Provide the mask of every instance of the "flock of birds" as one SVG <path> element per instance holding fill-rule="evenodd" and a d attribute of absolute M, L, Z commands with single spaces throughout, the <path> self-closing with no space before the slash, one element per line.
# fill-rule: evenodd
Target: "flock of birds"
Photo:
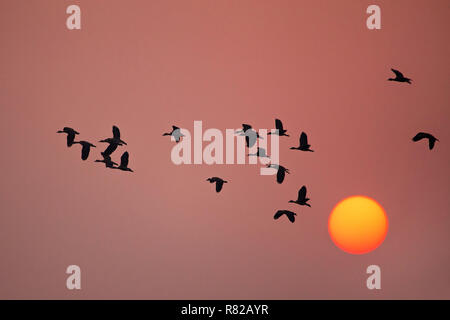
<path fill-rule="evenodd" d="M 242 124 L 242 129 L 235 132 L 237 134 L 241 136 L 245 136 L 246 145 L 249 149 L 254 146 L 258 139 L 264 139 L 248 124 Z M 307 190 L 306 186 L 302 186 L 298 192 L 297 200 L 290 200 L 289 203 L 293 203 L 298 205 L 312 207 L 308 202 L 310 200 L 307 196 Z M 308 138 L 306 132 L 301 132 L 299 139 L 299 146 L 289 148 L 292 150 L 296 150 L 308 152 L 314 152 L 308 142 Z M 419 132 L 411 139 L 415 142 L 419 141 L 423 139 L 427 139 L 429 143 L 429 149 L 432 150 L 435 144 L 435 142 L 439 140 L 429 133 L 423 132 Z M 288 169 L 278 164 L 272 164 L 270 163 L 266 166 L 277 170 L 276 182 L 280 184 L 284 181 L 286 173 L 290 173 Z M 229 182 L 219 177 L 212 177 L 205 180 L 212 184 L 215 184 L 215 189 L 218 194 L 223 189 L 223 185 Z M 273 132 L 269 132 L 268 135 L 275 134 L 281 136 L 289 137 L 285 128 L 284 128 L 281 120 L 275 118 L 275 126 L 276 130 Z M 284 215 L 294 224 L 296 213 L 289 210 L 278 210 L 274 216 L 275 221 Z M 411 84 L 412 80 L 404 76 L 399 70 L 391 69 L 396 77 L 387 80 L 392 81 Z M 163 134 L 163 136 L 171 136 L 178 143 L 183 136 L 180 128 L 176 126 L 172 126 L 172 131 Z M 248 156 L 254 156 L 264 158 L 271 158 L 267 154 L 264 148 L 257 147 L 256 153 L 249 153 Z"/>
<path fill-rule="evenodd" d="M 106 168 L 115 169 L 132 172 L 134 171 L 128 167 L 129 159 L 129 153 L 126 151 L 122 154 L 119 165 L 111 159 L 111 155 L 117 148 L 119 146 L 127 145 L 127 143 L 120 138 L 120 131 L 117 126 L 113 126 L 112 130 L 113 132 L 113 137 L 105 139 L 98 141 L 104 143 L 108 143 L 108 147 L 101 153 L 103 159 L 94 161 L 104 163 Z M 69 127 L 65 127 L 61 130 L 57 131 L 57 133 L 62 133 L 67 134 L 67 147 L 70 147 L 74 144 L 79 144 L 82 146 L 81 155 L 81 160 L 87 160 L 89 156 L 91 148 L 97 146 L 87 141 L 75 141 L 76 135 L 79 135 L 79 132 Z"/>
<path fill-rule="evenodd" d="M 248 124 L 242 124 L 242 129 L 234 132 L 240 136 L 245 136 L 246 147 L 250 148 L 253 147 L 258 139 L 264 139 Z M 290 200 L 289 203 L 293 203 L 298 205 L 312 207 L 308 202 L 310 200 L 307 196 L 307 190 L 306 186 L 302 186 L 298 192 L 298 196 L 296 200 Z M 292 147 L 289 149 L 309 152 L 315 152 L 311 148 L 311 146 L 308 142 L 307 134 L 303 131 L 300 135 L 298 147 Z M 276 180 L 280 185 L 284 181 L 286 173 L 290 173 L 288 169 L 278 164 L 270 163 L 266 166 L 277 170 Z M 212 184 L 215 184 L 215 189 L 217 193 L 222 191 L 224 184 L 229 182 L 222 178 L 214 176 L 205 180 Z M 290 222 L 295 222 L 296 213 L 289 210 L 279 210 L 274 214 L 274 219 L 279 219 L 281 216 L 286 215 Z M 281 120 L 275 118 L 275 124 L 276 130 L 273 132 L 269 132 L 268 135 L 273 134 L 289 137 L 289 136 L 284 128 Z M 172 126 L 172 132 L 163 133 L 163 136 L 172 136 L 177 144 L 183 136 L 180 128 L 176 126 Z M 262 158 L 270 158 L 265 149 L 258 146 L 256 153 L 250 153 L 246 156 L 254 156 Z"/>
<path fill-rule="evenodd" d="M 122 154 L 119 165 L 111 159 L 112 153 L 120 146 L 127 145 L 127 143 L 121 139 L 119 127 L 113 126 L 112 130 L 113 134 L 113 138 L 108 138 L 98 141 L 103 143 L 107 143 L 108 147 L 101 153 L 103 159 L 94 161 L 104 163 L 106 168 L 115 169 L 132 172 L 134 171 L 128 167 L 129 159 L 129 153 L 126 151 Z M 82 145 L 81 156 L 82 160 L 88 159 L 91 148 L 96 146 L 87 141 L 75 141 L 75 137 L 80 134 L 75 130 L 69 127 L 65 127 L 56 133 L 67 133 L 67 147 L 71 147 L 74 143 Z M 264 139 L 248 124 L 242 124 L 242 129 L 234 132 L 241 136 L 245 136 L 246 147 L 250 148 L 254 146 L 258 139 Z M 289 203 L 293 203 L 298 205 L 312 207 L 308 202 L 310 200 L 307 196 L 307 190 L 306 186 L 302 186 L 298 192 L 297 200 L 290 200 Z M 295 150 L 307 152 L 314 152 L 308 142 L 308 138 L 306 132 L 301 132 L 299 139 L 299 146 L 289 148 Z M 423 132 L 419 132 L 411 139 L 416 142 L 427 138 L 430 151 L 434 148 L 435 144 L 438 139 L 429 133 Z M 283 183 L 286 173 L 290 173 L 288 169 L 278 164 L 270 163 L 266 166 L 277 170 L 276 180 L 279 184 Z M 212 177 L 205 180 L 214 185 L 217 194 L 223 189 L 223 185 L 229 182 L 219 177 Z M 275 123 L 276 131 L 267 133 L 268 135 L 275 134 L 281 136 L 289 137 L 285 128 L 284 128 L 281 120 L 275 118 Z M 289 210 L 279 210 L 274 214 L 274 219 L 278 219 L 284 215 L 293 223 L 297 214 Z M 177 143 L 185 136 L 181 133 L 181 129 L 176 126 L 172 126 L 172 132 L 163 133 L 163 136 L 172 136 Z M 411 84 L 412 79 L 406 78 L 399 70 L 391 69 L 394 73 L 396 77 L 387 79 L 390 81 L 401 82 Z M 264 158 L 270 158 L 265 149 L 258 146 L 256 153 L 249 153 L 248 156 L 254 156 Z"/>

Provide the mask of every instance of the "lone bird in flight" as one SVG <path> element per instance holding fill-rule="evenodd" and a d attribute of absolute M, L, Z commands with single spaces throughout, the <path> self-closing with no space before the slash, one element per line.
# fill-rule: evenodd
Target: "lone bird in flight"
<path fill-rule="evenodd" d="M 281 120 L 277 119 L 275 119 L 275 121 L 276 131 L 274 133 L 270 132 L 269 131 L 268 135 L 275 134 L 273 135 L 285 136 L 289 137 L 290 136 L 286 134 L 287 130 L 284 129 Z"/>
<path fill-rule="evenodd" d="M 105 167 L 109 168 L 113 168 L 115 164 L 116 165 L 118 164 L 112 161 L 110 156 L 108 155 L 104 155 L 102 152 L 103 160 L 95 160 L 95 162 L 98 162 L 105 163 Z"/>
<path fill-rule="evenodd" d="M 60 130 L 56 132 L 59 133 L 66 133 L 67 135 L 67 147 L 71 147 L 73 145 L 75 137 L 75 135 L 78 135 L 79 133 L 73 129 L 69 127 L 64 127 L 63 130 Z"/>
<path fill-rule="evenodd" d="M 296 212 L 295 214 L 294 212 L 287 210 L 279 210 L 275 213 L 274 218 L 275 220 L 279 219 L 281 216 L 286 215 L 290 222 L 294 223 L 295 221 Z"/>
<path fill-rule="evenodd" d="M 122 155 L 121 157 L 121 161 L 119 166 L 117 167 L 110 167 L 113 169 L 118 169 L 124 171 L 134 172 L 132 169 L 128 168 L 129 158 L 129 154 L 126 150 Z"/>
<path fill-rule="evenodd" d="M 394 78 L 390 78 L 387 80 L 392 81 L 401 82 L 405 82 L 409 84 L 411 84 L 411 79 L 404 77 L 404 75 L 399 71 L 394 69 L 390 69 L 395 73 L 396 77 Z"/>
<path fill-rule="evenodd" d="M 432 150 L 434 146 L 436 141 L 440 141 L 439 140 L 429 133 L 420 132 L 411 139 L 415 142 L 419 141 L 423 139 L 428 139 L 429 145 L 429 149 Z"/>
<path fill-rule="evenodd" d="M 307 203 L 310 199 L 305 197 L 307 192 L 306 186 L 302 186 L 300 190 L 298 192 L 298 196 L 297 200 L 290 200 L 289 203 L 295 203 L 299 205 L 304 205 L 310 207 L 311 207 L 311 205 Z"/>
<path fill-rule="evenodd" d="M 284 180 L 285 176 L 285 172 L 286 173 L 290 174 L 289 169 L 288 169 L 280 165 L 274 164 L 268 164 L 267 166 L 268 168 L 272 168 L 277 169 L 277 181 L 280 185 Z"/>
<path fill-rule="evenodd" d="M 114 125 L 112 129 L 113 133 L 113 138 L 109 138 L 101 140 L 98 142 L 107 143 L 110 145 L 101 154 L 104 156 L 109 156 L 116 150 L 118 146 L 127 145 L 127 143 L 120 138 L 120 131 L 118 127 Z"/>
<path fill-rule="evenodd" d="M 217 193 L 221 191 L 223 187 L 223 184 L 229 182 L 217 177 L 212 177 L 205 180 L 208 181 L 211 183 L 216 183 L 216 191 Z"/>
<path fill-rule="evenodd" d="M 266 154 L 266 150 L 263 148 L 258 147 L 257 150 L 257 152 L 253 154 L 248 154 L 248 156 L 255 156 L 263 158 L 271 158 Z"/>
<path fill-rule="evenodd" d="M 163 136 L 173 136 L 177 144 L 179 142 L 181 137 L 185 137 L 184 136 L 181 132 L 180 128 L 176 126 L 172 126 L 172 131 L 168 133 L 163 133 Z"/>
<path fill-rule="evenodd" d="M 311 145 L 309 145 L 307 140 L 307 136 L 305 132 L 302 132 L 299 139 L 299 147 L 292 147 L 289 149 L 305 151 L 313 152 L 315 151 L 310 149 Z"/>
<path fill-rule="evenodd" d="M 88 157 L 90 152 L 90 148 L 93 147 L 97 147 L 91 143 L 90 143 L 86 141 L 75 141 L 74 144 L 79 144 L 82 146 L 81 159 L 83 160 L 87 160 Z"/>

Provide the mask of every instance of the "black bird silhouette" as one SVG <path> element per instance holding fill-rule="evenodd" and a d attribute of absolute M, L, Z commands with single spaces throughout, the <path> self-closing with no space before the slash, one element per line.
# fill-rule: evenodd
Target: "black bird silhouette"
<path fill-rule="evenodd" d="M 184 136 L 181 132 L 180 128 L 176 126 L 172 126 L 172 131 L 168 133 L 163 133 L 163 136 L 168 136 L 166 135 L 173 136 L 177 144 L 179 142 L 181 137 L 185 137 Z"/>
<path fill-rule="evenodd" d="M 394 69 L 390 69 L 395 73 L 396 77 L 394 78 L 390 78 L 387 80 L 392 81 L 401 82 L 405 82 L 409 84 L 411 84 L 411 79 L 404 77 L 404 75 L 399 71 Z"/>
<path fill-rule="evenodd" d="M 126 151 L 122 154 L 120 164 L 118 167 L 110 167 L 113 169 L 118 169 L 124 171 L 134 172 L 132 169 L 128 168 L 129 158 L 129 153 Z"/>
<path fill-rule="evenodd" d="M 267 166 L 268 168 L 272 168 L 277 169 L 277 181 L 280 185 L 284 180 L 285 176 L 285 173 L 290 173 L 289 169 L 286 168 L 280 165 L 274 164 L 268 164 Z"/>
<path fill-rule="evenodd" d="M 311 207 L 311 205 L 307 203 L 310 199 L 305 197 L 307 192 L 306 186 L 302 186 L 299 190 L 298 192 L 298 196 L 297 200 L 290 200 L 289 203 L 295 203 L 299 205 L 304 205 L 310 207 Z"/>
<path fill-rule="evenodd" d="M 120 138 L 120 131 L 118 127 L 114 125 L 112 129 L 113 133 L 113 138 L 109 138 L 101 140 L 98 142 L 107 143 L 110 145 L 101 154 L 104 156 L 109 156 L 116 150 L 118 146 L 127 145 L 127 143 Z"/>
<path fill-rule="evenodd" d="M 275 119 L 275 124 L 277 131 L 273 133 L 271 132 L 268 133 L 268 135 L 275 134 L 273 135 L 285 136 L 289 137 L 290 136 L 286 134 L 287 130 L 284 129 L 281 120 L 277 119 Z"/>
<path fill-rule="evenodd" d="M 78 135 L 79 133 L 73 129 L 69 127 L 64 127 L 63 130 L 60 130 L 56 132 L 59 133 L 66 133 L 67 135 L 67 147 L 71 147 L 73 145 L 75 137 L 75 135 Z"/>
<path fill-rule="evenodd" d="M 248 124 L 242 124 L 242 130 L 238 130 L 234 133 L 244 133 L 248 130 L 252 129 L 252 126 Z"/>
<path fill-rule="evenodd" d="M 263 148 L 258 147 L 257 150 L 257 152 L 253 154 L 248 154 L 248 156 L 255 156 L 265 158 L 271 158 L 266 154 L 266 150 Z"/>
<path fill-rule="evenodd" d="M 250 148 L 254 146 L 257 140 L 257 138 L 263 139 L 252 127 L 251 125 L 246 124 L 242 124 L 242 130 L 238 130 L 234 133 L 238 134 L 238 132 L 240 136 L 245 136 L 246 144 L 247 147 Z"/>
<path fill-rule="evenodd" d="M 82 160 L 86 160 L 88 157 L 90 152 L 90 148 L 92 147 L 96 147 L 96 146 L 89 142 L 85 141 L 75 141 L 74 144 L 80 144 L 82 147 L 81 158 Z"/>
<path fill-rule="evenodd" d="M 287 210 L 279 210 L 275 213 L 274 218 L 275 220 L 279 219 L 282 215 L 286 215 L 290 221 L 290 222 L 294 223 L 295 221 L 296 212 L 295 214 L 294 212 Z"/>
<path fill-rule="evenodd" d="M 105 163 L 105 167 L 109 168 L 113 168 L 115 164 L 116 165 L 118 164 L 112 161 L 110 156 L 108 155 L 104 155 L 102 152 L 103 160 L 95 160 L 95 162 L 98 162 Z"/>
<path fill-rule="evenodd" d="M 428 139 L 429 143 L 429 149 L 432 150 L 434 146 L 436 141 L 440 141 L 432 135 L 428 133 L 420 132 L 411 139 L 416 142 L 423 139 Z"/>
<path fill-rule="evenodd" d="M 315 151 L 310 149 L 311 145 L 309 145 L 307 140 L 307 136 L 305 132 L 302 132 L 299 139 L 299 147 L 292 147 L 289 149 L 297 150 L 314 152 Z"/>
<path fill-rule="evenodd" d="M 211 183 L 216 183 L 216 191 L 217 193 L 221 191 L 224 183 L 226 183 L 229 181 L 226 181 L 218 177 L 212 177 L 205 180 L 208 181 Z"/>

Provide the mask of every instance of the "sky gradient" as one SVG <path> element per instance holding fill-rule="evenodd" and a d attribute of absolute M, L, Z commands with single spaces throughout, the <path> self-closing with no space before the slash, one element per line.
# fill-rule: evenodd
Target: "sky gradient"
<path fill-rule="evenodd" d="M 449 68 L 450 44 L 448 40 L 450 4 L 448 0 L 346 1 L 246 1 L 229 0 L 161 1 L 133 0 L 85 1 L 53 0 L 31 1 L 1 0 L 0 7 L 1 70 L 0 75 L 0 133 L 2 137 L 0 222 L 0 299 L 441 299 L 450 299 L 450 183 Z M 174 165 L 169 158 L 174 143 L 161 135 L 175 125 L 192 130 L 194 120 L 203 120 L 203 128 L 226 129 L 249 123 L 256 128 L 273 128 L 275 117 L 282 120 L 291 137 L 281 139 L 280 162 L 292 172 L 280 186 L 273 176 L 261 176 L 256 165 Z M 389 219 L 389 230 L 383 245 L 366 255 L 350 255 L 335 247 L 327 232 L 327 220 L 332 209 L 342 198 L 359 194 L 371 197 L 383 206 Z M 105 146 L 97 141 L 111 136 L 111 126 L 118 125 L 127 144 L 112 155 L 115 160 L 127 149 L 133 173 L 109 170 L 94 161 Z M 79 144 L 67 149 L 64 136 L 55 133 L 66 125 L 80 132 L 79 138 L 98 145 L 86 162 L 81 160 Z M 66 6 L 78 3 L 82 11 L 82 30 L 69 32 L 66 27 Z M 82 290 L 67 291 L 65 269 L 73 263 L 82 267 Z M 373 31 L 366 29 L 366 7 L 378 3 L 382 13 L 382 29 Z M 381 267 L 381 291 L 366 289 L 366 268 L 373 263 Z M 441 140 L 430 153 L 425 142 L 412 143 L 411 138 L 419 131 L 430 132 Z M 308 186 L 311 209 L 288 204 L 302 185 Z M 314 153 L 291 151 L 301 131 L 307 132 Z M 412 85 L 389 82 L 392 66 L 414 80 Z M 272 220 L 278 209 L 295 209 L 298 215 L 294 225 L 285 219 Z M 219 195 L 205 179 L 216 175 L 230 181 Z"/>

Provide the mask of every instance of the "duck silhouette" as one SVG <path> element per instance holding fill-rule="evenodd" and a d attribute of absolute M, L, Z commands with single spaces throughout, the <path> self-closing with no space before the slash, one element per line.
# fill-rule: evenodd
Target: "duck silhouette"
<path fill-rule="evenodd" d="M 397 76 L 394 78 L 390 78 L 387 80 L 392 81 L 401 82 L 405 82 L 409 84 L 411 84 L 411 79 L 404 77 L 404 76 L 400 71 L 393 69 L 391 69 L 393 73 Z"/>
<path fill-rule="evenodd" d="M 311 145 L 308 144 L 307 136 L 305 132 L 302 132 L 299 139 L 299 147 L 292 147 L 289 149 L 304 151 L 314 152 L 315 151 L 310 149 Z"/>
<path fill-rule="evenodd" d="M 66 133 L 67 135 L 67 147 L 71 147 L 73 145 L 75 137 L 75 135 L 78 135 L 79 133 L 73 129 L 69 127 L 64 127 L 63 130 L 60 130 L 56 132 L 59 133 Z"/>
<path fill-rule="evenodd" d="M 281 216 L 286 215 L 290 222 L 294 223 L 295 221 L 295 219 L 296 213 L 288 210 L 279 210 L 275 213 L 274 218 L 275 220 L 279 219 Z"/>
<path fill-rule="evenodd" d="M 87 160 L 88 156 L 89 156 L 91 146 L 92 147 L 96 147 L 96 146 L 89 142 L 85 141 L 75 141 L 72 143 L 76 144 L 80 144 L 82 146 L 81 157 L 82 160 Z"/>
<path fill-rule="evenodd" d="M 440 141 L 437 138 L 432 135 L 428 133 L 422 132 L 417 133 L 412 139 L 415 142 L 419 141 L 423 139 L 428 139 L 429 144 L 429 148 L 431 151 L 434 147 L 436 141 Z"/>
<path fill-rule="evenodd" d="M 212 177 L 205 180 L 208 181 L 211 183 L 215 183 L 216 185 L 216 192 L 218 193 L 222 190 L 223 186 L 224 183 L 228 183 L 228 181 L 226 181 L 218 177 Z"/>

